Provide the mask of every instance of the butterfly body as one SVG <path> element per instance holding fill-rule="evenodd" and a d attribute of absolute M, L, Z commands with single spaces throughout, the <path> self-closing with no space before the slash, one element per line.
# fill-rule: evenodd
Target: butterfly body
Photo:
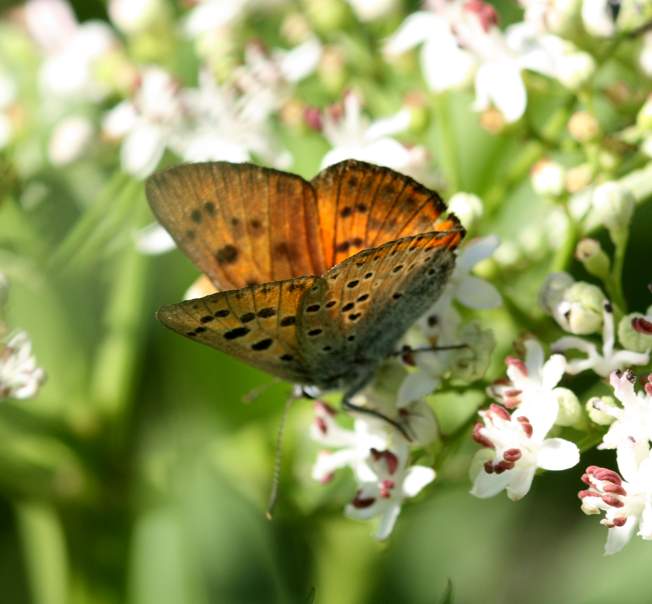
<path fill-rule="evenodd" d="M 378 364 L 393 352 L 404 332 L 435 302 L 454 267 L 455 250 L 464 233 L 456 218 L 441 216 L 445 208 L 438 196 L 415 182 L 388 169 L 349 160 L 326 170 L 309 183 L 296 176 L 243 164 L 212 163 L 183 166 L 153 176 L 148 183 L 147 194 L 156 215 L 182 248 L 220 290 L 202 298 L 162 307 L 157 316 L 166 326 L 190 338 L 219 349 L 283 379 L 325 390 L 344 388 L 347 400 L 370 380 Z"/>

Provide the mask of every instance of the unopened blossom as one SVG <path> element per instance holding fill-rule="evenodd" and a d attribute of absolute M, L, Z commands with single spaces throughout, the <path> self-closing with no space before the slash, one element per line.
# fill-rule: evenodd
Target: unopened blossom
<path fill-rule="evenodd" d="M 492 497 L 504 489 L 511 500 L 518 500 L 525 496 L 530 489 L 537 468 L 549 470 L 565 470 L 577 464 L 579 460 L 579 451 L 575 443 L 559 438 L 545 438 L 557 419 L 558 407 L 556 400 L 548 400 L 520 407 L 510 414 L 504 407 L 493 403 L 487 410 L 478 412 L 481 418 L 473 430 L 473 438 L 485 448 L 475 455 L 484 462 L 475 475 L 471 494 L 481 498 Z"/>
<path fill-rule="evenodd" d="M 48 156 L 51 163 L 56 166 L 66 165 L 75 161 L 80 158 L 92 140 L 94 132 L 94 126 L 90 119 L 80 115 L 72 115 L 61 120 L 55 127 L 50 137 L 48 145 Z"/>
<path fill-rule="evenodd" d="M 588 238 L 584 238 L 576 245 L 575 256 L 583 265 L 588 272 L 593 275 L 598 277 L 603 280 L 607 280 L 609 276 L 609 272 L 611 267 L 611 262 L 601 245 L 596 239 Z"/>
<path fill-rule="evenodd" d="M 602 377 L 606 377 L 613 371 L 633 365 L 646 365 L 649 361 L 649 354 L 625 350 L 615 349 L 615 336 L 613 310 L 610 302 L 605 302 L 603 312 L 602 347 L 600 351 L 596 344 L 588 340 L 574 336 L 565 336 L 552 343 L 552 349 L 556 352 L 564 352 L 568 350 L 576 350 L 587 355 L 583 358 L 567 359 L 566 372 L 573 375 L 590 369 Z"/>
<path fill-rule="evenodd" d="M 618 328 L 618 339 L 624 347 L 630 350 L 643 353 L 652 350 L 652 305 L 647 311 L 646 315 L 639 313 L 632 313 L 623 317 L 619 323 Z"/>
<path fill-rule="evenodd" d="M 652 77 L 652 32 L 647 32 L 643 37 L 643 44 L 638 59 L 642 72 L 649 77 Z"/>
<path fill-rule="evenodd" d="M 373 21 L 385 17 L 395 11 L 399 5 L 399 0 L 348 0 L 356 15 L 363 22 Z"/>
<path fill-rule="evenodd" d="M 565 186 L 565 175 L 564 168 L 558 163 L 548 159 L 538 161 L 533 167 L 531 174 L 531 180 L 534 191 L 543 196 L 559 196 L 564 192 Z"/>
<path fill-rule="evenodd" d="M 154 24 L 162 13 L 165 14 L 166 5 L 159 0 L 109 0 L 108 5 L 108 10 L 109 16 L 114 25 L 127 34 L 136 34 L 145 30 Z"/>
<path fill-rule="evenodd" d="M 637 535 L 646 540 L 652 539 L 652 459 L 647 442 L 643 448 L 638 449 L 631 443 L 625 442 L 619 447 L 617 457 L 619 473 L 609 469 L 590 465 L 582 476 L 582 480 L 588 487 L 578 493 L 581 503 L 581 510 L 588 515 L 604 513 L 601 523 L 609 529 L 604 551 L 607 555 L 618 553 L 629 541 L 638 527 Z"/>
<path fill-rule="evenodd" d="M 106 96 L 108 90 L 97 74 L 98 62 L 112 52 L 118 43 L 110 27 L 100 21 L 89 21 L 79 24 L 69 4 L 63 0 L 30 0 L 25 3 L 24 13 L 28 31 L 44 51 L 46 58 L 41 67 L 40 80 L 45 91 L 61 97 L 80 99 L 99 100 Z"/>
<path fill-rule="evenodd" d="M 548 275 L 539 293 L 539 301 L 541 305 L 557 322 L 564 330 L 577 335 L 584 335 L 598 331 L 602 325 L 605 296 L 597 286 L 584 282 L 575 282 L 568 273 L 561 272 Z"/>
<path fill-rule="evenodd" d="M 0 343 L 0 400 L 9 398 L 24 399 L 33 397 L 37 392 L 45 379 L 45 373 L 38 365 L 32 352 L 30 339 L 25 331 L 18 331 L 4 343 Z"/>
<path fill-rule="evenodd" d="M 384 449 L 372 449 L 367 464 L 374 476 L 373 480 L 369 480 L 362 482 L 353 500 L 346 508 L 346 515 L 354 519 L 365 520 L 379 516 L 380 520 L 375 536 L 380 540 L 387 538 L 390 534 L 400 513 L 404 499 L 416 496 L 421 490 L 435 479 L 435 471 L 429 467 L 418 465 L 409 466 L 409 451 L 405 445 L 394 450 Z"/>
<path fill-rule="evenodd" d="M 624 188 L 621 184 L 615 181 L 608 181 L 600 185 L 594 190 L 592 198 L 593 220 L 605 226 L 609 231 L 612 240 L 617 241 L 621 238 L 628 228 L 634 211 L 634 201 L 631 193 Z"/>
<path fill-rule="evenodd" d="M 346 159 L 356 159 L 388 167 L 418 179 L 425 170 L 427 165 L 425 156 L 420 148 L 408 148 L 392 136 L 408 129 L 411 121 L 411 114 L 409 108 L 404 108 L 392 116 L 371 122 L 362 113 L 361 99 L 356 93 L 348 93 L 344 99 L 341 113 L 325 112 L 322 116 L 322 127 L 324 135 L 332 147 L 322 160 L 321 165 L 322 169 Z"/>
<path fill-rule="evenodd" d="M 131 100 L 123 101 L 111 110 L 105 117 L 103 125 L 104 132 L 111 138 L 122 139 L 121 154 L 121 163 L 124 170 L 140 178 L 145 178 L 154 171 L 177 129 L 183 116 L 182 106 L 179 94 L 179 86 L 169 73 L 158 67 L 149 67 L 143 71 L 139 85 Z"/>
<path fill-rule="evenodd" d="M 610 0 L 582 0 L 582 5 L 581 14 L 583 25 L 587 32 L 596 37 L 610 37 L 614 35 L 616 31 L 616 24 L 617 12 L 615 3 Z"/>
<path fill-rule="evenodd" d="M 580 0 L 519 0 L 519 4 L 524 8 L 524 21 L 543 32 L 562 33 L 570 26 L 579 9 Z"/>

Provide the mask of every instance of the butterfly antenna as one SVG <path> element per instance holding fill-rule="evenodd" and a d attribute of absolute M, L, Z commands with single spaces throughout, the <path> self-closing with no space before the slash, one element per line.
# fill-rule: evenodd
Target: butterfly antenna
<path fill-rule="evenodd" d="M 243 404 L 250 404 L 259 397 L 267 390 L 272 386 L 277 384 L 282 381 L 278 378 L 274 378 L 271 382 L 267 382 L 256 386 L 242 396 L 241 400 Z"/>
<path fill-rule="evenodd" d="M 286 420 L 292 403 L 296 400 L 295 396 L 291 396 L 286 402 L 277 434 L 275 446 L 275 453 L 273 473 L 272 484 L 267 506 L 266 513 L 267 518 L 271 521 L 278 496 L 282 459 L 282 446 Z"/>
<path fill-rule="evenodd" d="M 430 346 L 418 348 L 413 348 L 406 346 L 398 351 L 393 351 L 389 354 L 392 356 L 400 356 L 408 354 L 424 352 L 433 352 L 451 350 L 463 349 L 469 347 L 469 344 L 462 344 L 439 346 Z"/>

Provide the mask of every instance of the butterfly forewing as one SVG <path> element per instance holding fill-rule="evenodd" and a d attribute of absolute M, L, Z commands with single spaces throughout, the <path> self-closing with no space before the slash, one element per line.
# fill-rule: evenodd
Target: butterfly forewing
<path fill-rule="evenodd" d="M 302 303 L 305 308 L 320 306 L 312 320 L 299 333 L 299 340 L 314 373 L 318 367 L 329 367 L 333 373 L 346 371 L 346 367 L 338 365 L 338 360 L 348 364 L 382 359 L 391 353 L 400 337 L 438 298 L 453 268 L 454 252 L 463 234 L 459 229 L 447 232 L 432 232 L 391 242 L 377 248 L 364 251 L 346 260 L 323 275 L 327 291 L 309 289 Z M 311 337 L 309 329 L 317 329 L 319 325 L 327 325 L 321 334 Z M 331 350 L 339 351 L 335 357 Z"/>
<path fill-rule="evenodd" d="M 202 298 L 162 307 L 157 316 L 168 327 L 181 334 L 232 355 L 256 367 L 279 377 L 301 383 L 310 383 L 302 348 L 297 339 L 298 309 L 305 292 L 318 285 L 322 280 L 316 277 L 306 277 L 248 287 L 234 291 L 219 292 Z"/>
<path fill-rule="evenodd" d="M 440 219 L 446 208 L 439 196 L 410 178 L 387 168 L 352 160 L 348 160 L 329 167 L 318 174 L 311 182 L 317 194 L 324 257 L 328 266 L 332 266 L 362 250 L 372 248 L 403 237 L 449 228 L 448 225 L 439 226 Z"/>
<path fill-rule="evenodd" d="M 322 274 L 327 268 L 322 255 L 315 193 L 311 185 L 298 176 L 247 164 L 230 164 L 223 161 L 179 166 L 153 175 L 147 182 L 147 195 L 154 213 L 179 246 L 210 279 L 218 289 L 238 289 L 248 285 L 287 279 L 298 276 Z"/>

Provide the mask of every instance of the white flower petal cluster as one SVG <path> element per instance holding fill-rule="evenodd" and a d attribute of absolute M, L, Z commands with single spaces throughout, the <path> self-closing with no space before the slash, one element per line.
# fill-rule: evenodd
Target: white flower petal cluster
<path fill-rule="evenodd" d="M 437 92 L 464 87 L 474 81 L 476 97 L 474 108 L 481 111 L 493 106 L 497 108 L 508 123 L 518 120 L 526 110 L 527 94 L 522 75 L 523 70 L 532 70 L 557 80 L 563 85 L 573 89 L 577 88 L 588 79 L 595 69 L 594 61 L 589 54 L 579 50 L 571 43 L 543 30 L 532 21 L 512 25 L 502 32 L 497 27 L 497 15 L 492 6 L 482 0 L 464 1 L 433 0 L 429 5 L 431 10 L 416 12 L 409 16 L 386 44 L 385 53 L 390 56 L 397 55 L 421 44 L 421 62 L 423 74 L 431 90 Z"/>
<path fill-rule="evenodd" d="M 24 331 L 18 331 L 3 344 L 0 343 L 0 401 L 8 398 L 25 399 L 33 397 L 38 391 L 45 379 L 45 372 L 38 366 L 32 351 L 32 346 L 28 334 Z"/>
<path fill-rule="evenodd" d="M 560 420 L 562 415 L 571 416 L 567 408 L 560 414 L 561 388 L 556 387 L 564 373 L 564 359 L 559 355 L 553 355 L 545 362 L 542 346 L 535 340 L 529 339 L 525 341 L 526 355 L 525 361 L 508 356 L 508 379 L 491 389 L 490 393 L 505 405 L 491 404 L 489 409 L 479 412 L 481 419 L 474 428 L 473 438 L 485 448 L 476 453 L 474 482 L 471 493 L 479 497 L 492 497 L 504 489 L 511 500 L 521 499 L 528 492 L 537 469 L 556 470 L 568 469 L 579 462 L 579 451 L 574 443 L 560 438 L 546 438 L 549 432 Z M 568 423 L 565 416 L 562 423 Z M 580 404 L 574 399 L 578 408 Z"/>
<path fill-rule="evenodd" d="M 315 405 L 315 418 L 310 431 L 311 438 L 325 448 L 318 455 L 312 470 L 312 477 L 324 484 L 330 481 L 337 470 L 347 467 L 351 469 L 358 488 L 355 496 L 344 512 L 348 517 L 365 520 L 380 516 L 376 537 L 384 540 L 391 532 L 404 500 L 417 494 L 436 477 L 433 468 L 417 465 L 409 465 L 411 448 L 426 446 L 434 441 L 438 435 L 437 421 L 432 410 L 422 399 L 402 405 L 397 405 L 395 396 L 379 392 L 379 388 L 371 386 L 352 401 L 360 407 L 371 409 L 398 423 L 410 440 L 383 418 L 360 413 L 356 415 L 352 429 L 345 429 L 336 421 L 337 411 L 320 400 Z"/>
<path fill-rule="evenodd" d="M 332 147 L 322 159 L 321 169 L 347 159 L 354 159 L 388 167 L 413 177 L 421 181 L 427 180 L 424 176 L 428 168 L 427 156 L 424 148 L 420 147 L 409 148 L 392 137 L 408 129 L 411 122 L 411 114 L 408 108 L 404 108 L 394 115 L 371 122 L 362 114 L 362 101 L 359 95 L 350 91 L 344 98 L 341 112 L 324 112 L 322 119 L 322 132 Z"/>
<path fill-rule="evenodd" d="M 583 358 L 574 358 L 567 361 L 566 372 L 570 374 L 576 374 L 590 369 L 602 377 L 607 377 L 612 371 L 619 370 L 632 365 L 646 365 L 650 359 L 649 351 L 644 353 L 627 350 L 620 350 L 615 348 L 615 333 L 613 311 L 610 303 L 605 301 L 603 308 L 602 335 L 602 346 L 601 350 L 594 342 L 575 336 L 565 336 L 552 343 L 552 349 L 556 352 L 563 352 L 569 350 L 576 350 L 587 355 Z"/>
<path fill-rule="evenodd" d="M 647 376 L 642 393 L 635 390 L 636 378 L 631 371 L 613 373 L 610 378 L 615 396 L 623 406 L 605 405 L 600 410 L 611 417 L 613 421 L 598 448 L 616 450 L 619 473 L 609 469 L 593 466 L 587 468 L 582 478 L 588 488 L 579 492 L 583 511 L 587 514 L 605 513 L 601 523 L 609 528 L 605 554 L 612 554 L 621 550 L 632 537 L 637 527 L 639 537 L 648 540 L 652 539 L 652 453 L 649 448 L 652 437 L 652 375 Z"/>

